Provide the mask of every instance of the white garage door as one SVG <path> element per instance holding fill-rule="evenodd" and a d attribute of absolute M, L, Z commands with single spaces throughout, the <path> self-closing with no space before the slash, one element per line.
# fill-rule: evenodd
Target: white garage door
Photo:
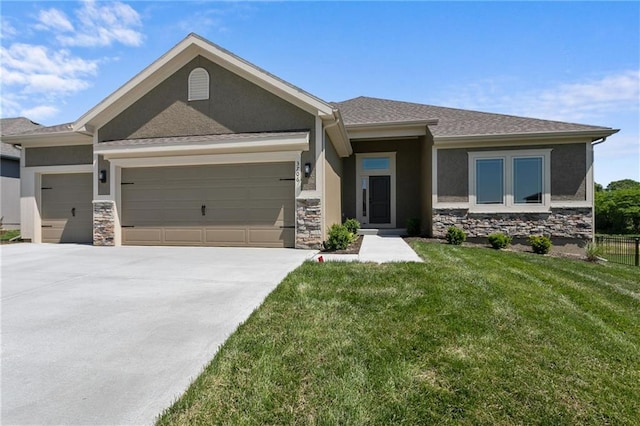
<path fill-rule="evenodd" d="M 294 247 L 295 205 L 294 162 L 258 164 L 133 168 L 123 169 L 121 182 L 122 218 L 122 243 L 132 245 L 195 245 L 220 246 Z"/>

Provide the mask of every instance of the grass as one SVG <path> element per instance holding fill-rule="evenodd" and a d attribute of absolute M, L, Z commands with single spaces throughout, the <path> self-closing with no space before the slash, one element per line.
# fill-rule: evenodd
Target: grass
<path fill-rule="evenodd" d="M 20 230 L 8 230 L 4 231 L 0 231 L 0 241 L 4 242 L 9 240 L 15 237 L 20 235 Z"/>
<path fill-rule="evenodd" d="M 158 424 L 635 424 L 640 415 L 640 269 L 621 265 L 599 264 L 520 253 L 508 253 L 476 248 L 414 242 L 414 248 L 427 261 L 423 264 L 373 264 L 306 263 L 288 276 L 257 311 L 233 334 L 187 392 L 159 418 Z"/>

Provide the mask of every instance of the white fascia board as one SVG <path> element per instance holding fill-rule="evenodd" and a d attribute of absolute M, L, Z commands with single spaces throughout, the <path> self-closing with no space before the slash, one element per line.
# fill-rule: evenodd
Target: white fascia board
<path fill-rule="evenodd" d="M 253 65 L 219 48 L 195 35 L 191 34 L 162 56 L 78 119 L 74 124 L 73 129 L 82 129 L 88 124 L 98 128 L 115 117 L 119 113 L 143 96 L 194 58 L 200 55 L 306 110 L 313 115 L 332 115 L 332 106 L 308 94 L 296 89 Z"/>
<path fill-rule="evenodd" d="M 442 146 L 463 146 L 467 144 L 473 144 L 473 146 L 481 146 L 480 144 L 485 143 L 489 146 L 494 146 L 501 143 L 508 144 L 527 144 L 540 143 L 546 140 L 550 143 L 565 142 L 573 142 L 577 141 L 584 142 L 588 140 L 591 142 L 611 135 L 617 133 L 620 129 L 603 129 L 599 130 L 571 131 L 559 132 L 523 133 L 488 135 L 443 136 L 434 136 L 434 144 Z"/>
<path fill-rule="evenodd" d="M 92 136 L 82 133 L 70 131 L 68 132 L 44 133 L 42 134 L 3 136 L 3 142 L 24 147 L 42 147 L 57 146 L 80 145 L 92 145 Z"/>
<path fill-rule="evenodd" d="M 333 115 L 324 119 L 324 128 L 339 156 L 344 158 L 350 156 L 353 152 L 349 137 L 347 133 L 339 110 L 334 110 L 334 115 Z"/>
<path fill-rule="evenodd" d="M 437 125 L 438 120 L 416 120 L 416 121 L 375 123 L 369 124 L 362 124 L 348 125 L 346 129 L 350 139 L 373 139 L 382 138 L 405 137 L 415 137 L 427 135 L 429 125 Z"/>
<path fill-rule="evenodd" d="M 271 137 L 267 136 L 253 138 L 241 141 L 222 141 L 192 144 L 178 143 L 159 146 L 140 145 L 116 146 L 101 146 L 97 143 L 94 148 L 94 153 L 104 155 L 105 159 L 125 158 L 129 157 L 176 156 L 206 154 L 258 153 L 289 151 L 305 151 L 309 149 L 309 134 L 304 135 Z"/>

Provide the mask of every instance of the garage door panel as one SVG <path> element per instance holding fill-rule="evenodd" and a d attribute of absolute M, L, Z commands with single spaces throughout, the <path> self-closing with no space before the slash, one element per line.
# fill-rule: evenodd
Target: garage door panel
<path fill-rule="evenodd" d="M 217 227 L 215 228 L 205 228 L 205 243 L 208 245 L 242 246 L 248 245 L 247 234 L 247 229 L 244 227 Z"/>
<path fill-rule="evenodd" d="M 130 228 L 126 227 L 122 229 L 122 240 L 123 244 L 146 245 L 156 245 L 163 241 L 162 233 L 163 235 L 163 229 L 159 227 L 155 228 L 151 227 L 146 227 Z"/>
<path fill-rule="evenodd" d="M 126 169 L 122 170 L 122 181 L 130 184 L 122 186 L 122 225 L 135 227 L 123 229 L 123 240 L 124 244 L 147 243 L 154 237 L 159 244 L 246 246 L 293 247 L 294 230 L 282 228 L 295 224 L 293 163 L 281 163 L 201 166 Z M 204 216 L 200 208 L 206 206 Z M 149 228 L 141 231 L 141 227 Z"/>
<path fill-rule="evenodd" d="M 40 202 L 41 216 L 41 241 L 47 243 L 90 243 L 93 239 L 93 213 L 92 204 L 93 188 L 92 175 L 88 173 L 80 173 L 74 174 L 66 173 L 64 174 L 42 174 L 41 179 L 41 198 Z"/>

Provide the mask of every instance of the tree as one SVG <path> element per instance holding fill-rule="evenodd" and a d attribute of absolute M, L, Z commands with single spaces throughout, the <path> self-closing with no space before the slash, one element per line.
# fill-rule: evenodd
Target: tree
<path fill-rule="evenodd" d="M 622 180 L 614 181 L 609 184 L 606 189 L 609 191 L 613 191 L 627 189 L 640 188 L 640 182 L 630 179 L 624 179 Z"/>
<path fill-rule="evenodd" d="M 616 182 L 612 182 L 605 191 L 595 193 L 595 208 L 596 230 L 603 233 L 622 234 L 627 234 L 631 233 L 636 234 L 640 233 L 640 183 L 636 182 L 637 185 L 626 183 L 620 186 L 628 186 L 623 189 L 611 189 L 609 188 Z M 630 181 L 632 183 L 636 181 L 628 179 L 620 182 Z M 618 188 L 618 185 L 613 185 L 614 188 Z"/>

